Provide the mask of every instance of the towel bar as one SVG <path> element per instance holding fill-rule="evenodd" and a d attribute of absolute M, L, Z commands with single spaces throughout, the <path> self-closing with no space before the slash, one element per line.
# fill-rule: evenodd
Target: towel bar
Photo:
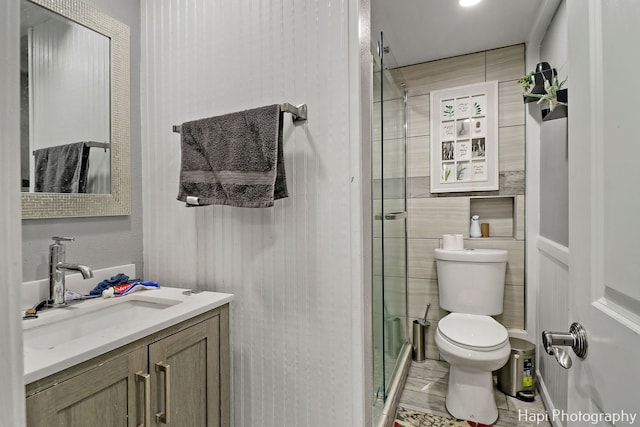
<path fill-rule="evenodd" d="M 88 142 L 85 142 L 85 145 L 91 148 L 103 148 L 105 151 L 110 148 L 110 143 L 108 142 L 86 141 Z M 31 154 L 35 155 L 35 149 Z"/>
<path fill-rule="evenodd" d="M 291 113 L 293 117 L 293 122 L 306 121 L 307 119 L 307 104 L 301 104 L 296 107 L 289 103 L 284 103 L 280 105 L 281 112 Z M 174 133 L 181 133 L 181 125 L 173 125 L 172 129 Z"/>

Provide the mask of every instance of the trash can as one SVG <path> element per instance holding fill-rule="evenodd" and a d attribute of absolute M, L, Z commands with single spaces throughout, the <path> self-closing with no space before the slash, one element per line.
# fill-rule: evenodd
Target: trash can
<path fill-rule="evenodd" d="M 499 370 L 497 386 L 504 393 L 524 401 L 533 401 L 535 398 L 534 379 L 535 369 L 535 344 L 522 339 L 510 337 L 511 353 L 507 363 Z"/>

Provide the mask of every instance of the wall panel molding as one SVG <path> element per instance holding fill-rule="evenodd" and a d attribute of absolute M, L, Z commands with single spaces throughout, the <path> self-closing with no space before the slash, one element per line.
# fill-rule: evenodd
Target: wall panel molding
<path fill-rule="evenodd" d="M 539 281 L 539 290 L 537 298 L 538 309 L 537 314 L 537 331 L 550 330 L 563 331 L 568 329 L 570 323 L 567 308 L 569 304 L 569 249 L 557 243 L 543 237 L 539 236 L 537 242 L 539 261 L 538 277 Z M 568 400 L 568 372 L 557 363 L 554 357 L 547 355 L 541 347 L 537 354 L 538 360 L 537 368 L 539 379 L 543 384 L 543 390 L 554 408 L 560 410 L 567 410 Z"/>
<path fill-rule="evenodd" d="M 257 4 L 227 0 L 142 0 L 143 75 L 143 110 L 144 255 L 145 275 L 165 283 L 236 294 L 230 312 L 232 360 L 232 417 L 234 426 L 295 426 L 362 425 L 370 410 L 371 396 L 365 396 L 365 362 L 363 266 L 362 203 L 360 124 L 360 68 L 353 62 L 359 59 L 357 2 L 325 2 L 289 0 Z M 176 200 L 180 158 L 180 136 L 171 131 L 172 126 L 187 121 L 281 102 L 308 104 L 309 120 L 294 126 L 289 115 L 284 116 L 284 157 L 290 197 L 276 201 L 273 208 L 254 209 L 219 206 L 188 208 Z"/>

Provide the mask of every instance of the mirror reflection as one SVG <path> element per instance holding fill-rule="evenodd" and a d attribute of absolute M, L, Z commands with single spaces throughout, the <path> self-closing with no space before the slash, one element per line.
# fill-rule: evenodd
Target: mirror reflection
<path fill-rule="evenodd" d="M 21 0 L 21 173 L 22 192 L 111 194 L 110 108 L 110 38 L 26 0 Z"/>

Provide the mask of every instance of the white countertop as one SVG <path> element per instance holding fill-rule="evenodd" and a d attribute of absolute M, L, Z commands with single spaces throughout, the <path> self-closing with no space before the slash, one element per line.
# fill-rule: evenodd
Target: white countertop
<path fill-rule="evenodd" d="M 189 294 L 186 289 L 163 287 L 155 290 L 141 290 L 122 297 L 91 299 L 62 308 L 48 309 L 38 313 L 38 319 L 23 320 L 24 340 L 24 375 L 25 385 L 90 359 L 228 303 L 233 299 L 233 295 L 206 291 Z M 74 331 L 83 327 L 82 318 L 94 320 L 104 317 L 104 327 L 91 329 L 90 333 Z M 144 308 L 155 304 L 164 304 L 161 309 Z M 60 328 L 50 326 L 59 321 Z M 46 330 L 45 335 L 38 336 L 39 331 Z M 84 322 L 84 327 L 90 327 L 88 322 Z"/>

